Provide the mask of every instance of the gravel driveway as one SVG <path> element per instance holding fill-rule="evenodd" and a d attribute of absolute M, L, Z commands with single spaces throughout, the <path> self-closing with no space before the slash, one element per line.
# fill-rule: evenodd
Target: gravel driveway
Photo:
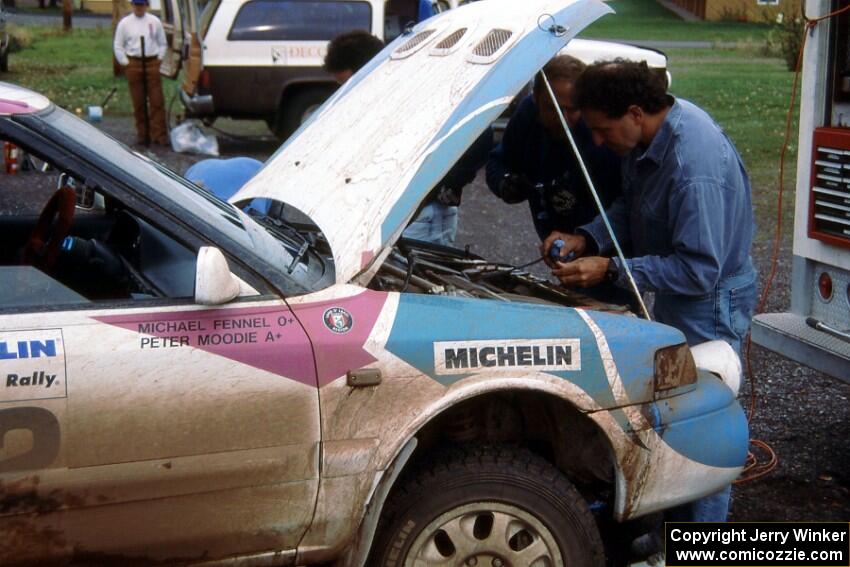
<path fill-rule="evenodd" d="M 775 354 L 754 346 L 750 361 L 756 377 L 757 410 L 752 425 L 752 437 L 769 443 L 778 455 L 779 465 L 772 474 L 757 481 L 738 485 L 734 488 L 731 519 L 741 521 L 822 520 L 847 521 L 850 517 L 850 385 L 794 364 Z M 480 173 L 473 185 L 465 190 L 461 208 L 458 247 L 468 246 L 475 252 L 489 258 L 519 264 L 533 260 L 537 254 L 537 241 L 526 205 L 507 206 L 489 194 Z M 789 282 L 791 265 L 790 244 L 782 248 L 779 269 L 768 306 L 769 311 L 786 310 L 790 300 Z M 219 141 L 223 157 L 245 155 L 264 160 L 278 147 L 275 142 L 225 139 L 220 136 Z M 131 119 L 122 117 L 109 117 L 102 125 L 103 129 L 126 144 L 133 140 Z M 152 152 L 163 162 L 180 173 L 199 158 L 157 149 Z M 770 242 L 756 242 L 753 257 L 764 279 L 770 255 Z M 240 123 L 231 123 L 221 127 L 257 133 L 263 130 Z M 749 396 L 743 396 L 742 403 L 749 404 Z M 537 273 L 546 274 L 539 267 Z M 767 224 L 773 219 L 762 219 Z"/>

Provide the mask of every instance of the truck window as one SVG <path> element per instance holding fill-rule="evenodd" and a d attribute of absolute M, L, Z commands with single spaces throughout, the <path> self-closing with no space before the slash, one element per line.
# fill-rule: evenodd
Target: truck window
<path fill-rule="evenodd" d="M 371 7 L 368 2 L 344 1 L 254 0 L 243 5 L 238 14 L 228 35 L 228 41 L 327 41 L 340 34 L 357 29 L 371 30 Z"/>

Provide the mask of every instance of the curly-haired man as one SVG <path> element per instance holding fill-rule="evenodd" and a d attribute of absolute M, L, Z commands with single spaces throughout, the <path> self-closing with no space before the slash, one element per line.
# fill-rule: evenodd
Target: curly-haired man
<path fill-rule="evenodd" d="M 707 113 L 688 101 L 672 97 L 666 91 L 666 82 L 644 64 L 619 60 L 591 65 L 576 82 L 577 102 L 597 144 L 603 143 L 623 157 L 623 195 L 606 211 L 618 240 L 629 243 L 633 257 L 626 261 L 640 290 L 655 292 L 654 319 L 680 329 L 690 345 L 716 339 L 727 341 L 740 356 L 755 304 L 756 275 L 750 256 L 754 225 L 750 184 L 742 160 L 728 137 Z M 600 256 L 612 249 L 612 242 L 600 216 L 571 235 L 553 235 L 543 244 L 547 252 L 555 238 L 565 239 L 562 256 L 572 251 L 583 257 L 573 262 L 557 264 L 553 272 L 563 283 L 586 286 L 608 279 L 623 287 L 629 286 L 621 261 Z M 693 503 L 682 518 L 697 521 L 724 521 L 728 512 L 729 488 Z"/>

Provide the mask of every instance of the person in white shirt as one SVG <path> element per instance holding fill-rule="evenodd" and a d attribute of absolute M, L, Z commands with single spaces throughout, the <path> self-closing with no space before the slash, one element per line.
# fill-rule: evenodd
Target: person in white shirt
<path fill-rule="evenodd" d="M 161 22 L 157 17 L 147 13 L 148 0 L 131 0 L 133 12 L 122 19 L 116 28 L 113 47 L 116 59 L 123 69 L 127 79 L 133 105 L 137 136 L 137 143 L 147 145 L 152 142 L 159 145 L 168 146 L 169 141 L 165 117 L 165 104 L 159 70 L 161 61 L 165 55 L 167 46 L 165 34 Z"/>

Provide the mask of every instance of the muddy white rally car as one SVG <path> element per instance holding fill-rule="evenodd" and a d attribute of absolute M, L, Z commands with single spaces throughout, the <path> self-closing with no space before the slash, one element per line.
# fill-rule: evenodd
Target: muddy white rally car
<path fill-rule="evenodd" d="M 739 379 L 739 364 L 723 343 L 690 350 L 677 330 L 614 311 L 508 266 L 492 264 L 468 253 L 399 240 L 399 235 L 431 188 L 546 61 L 587 24 L 611 10 L 596 0 L 489 0 L 440 14 L 401 36 L 335 94 L 228 204 L 138 154 L 33 92 L 0 84 L 0 137 L 27 150 L 42 172 L 17 175 L 23 191 L 0 190 L 0 558 L 2 564 L 221 564 L 240 560 L 252 565 L 405 565 L 602 566 L 617 554 L 612 535 L 638 518 L 716 491 L 739 475 L 749 443 L 745 416 L 729 385 Z M 255 199 L 272 200 L 268 215 L 236 208 Z"/>

